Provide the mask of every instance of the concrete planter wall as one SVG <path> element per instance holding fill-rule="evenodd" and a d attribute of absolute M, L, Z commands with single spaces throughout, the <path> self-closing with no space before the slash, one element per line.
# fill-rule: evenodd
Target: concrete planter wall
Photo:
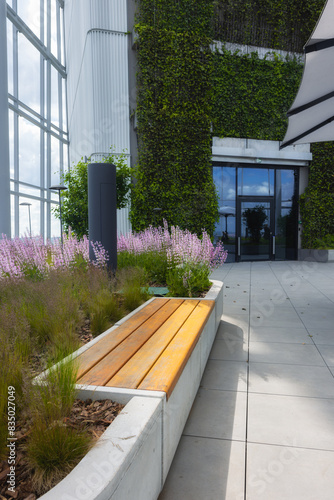
<path fill-rule="evenodd" d="M 298 260 L 302 261 L 307 260 L 305 261 L 327 262 L 328 262 L 329 258 L 329 252 L 334 252 L 330 250 L 314 249 L 299 249 L 298 252 Z M 331 257 L 334 261 L 334 256 L 332 253 Z"/>
<path fill-rule="evenodd" d="M 168 401 L 164 392 L 89 386 L 78 386 L 80 399 L 110 399 L 126 405 L 122 411 L 91 450 L 64 480 L 40 498 L 46 500 L 156 500 L 163 486 L 200 383 L 223 311 L 223 282 L 212 281 L 213 285 L 206 297 L 200 300 L 215 300 L 215 306 L 198 342 L 189 359 Z M 77 355 L 97 341 L 95 338 L 91 343 L 84 346 L 74 354 Z M 115 328 L 138 310 L 138 309 L 112 327 Z"/>

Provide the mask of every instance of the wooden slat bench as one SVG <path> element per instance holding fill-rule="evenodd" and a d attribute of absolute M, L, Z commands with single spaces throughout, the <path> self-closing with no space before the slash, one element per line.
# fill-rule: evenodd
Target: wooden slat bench
<path fill-rule="evenodd" d="M 179 299 L 155 298 L 132 316 L 77 357 L 79 364 L 78 383 L 82 385 L 115 387 L 122 388 L 161 391 L 165 392 L 169 398 L 199 338 L 215 304 L 214 300 Z"/>

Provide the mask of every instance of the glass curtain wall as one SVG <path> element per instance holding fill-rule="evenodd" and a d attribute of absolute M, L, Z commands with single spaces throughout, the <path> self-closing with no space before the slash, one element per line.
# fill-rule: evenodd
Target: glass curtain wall
<path fill-rule="evenodd" d="M 60 235 L 60 223 L 52 214 L 52 209 L 59 201 L 58 193 L 50 191 L 50 186 L 60 183 L 60 174 L 68 169 L 68 141 L 66 107 L 65 84 L 66 78 L 64 53 L 63 0 L 8 0 L 7 5 L 7 44 L 10 162 L 10 179 L 12 236 L 21 236 L 25 234 L 40 235 L 49 238 Z"/>
<path fill-rule="evenodd" d="M 273 167 L 266 167 L 256 168 L 239 164 L 213 165 L 213 176 L 219 198 L 219 220 L 215 227 L 214 242 L 223 241 L 225 247 L 229 252 L 228 261 L 232 262 L 236 260 L 295 260 L 297 256 L 298 190 L 298 169 Z"/>
<path fill-rule="evenodd" d="M 213 167 L 213 177 L 218 194 L 219 212 L 219 219 L 216 225 L 214 233 L 214 242 L 223 241 L 225 250 L 228 250 L 228 257 L 227 262 L 231 262 L 235 260 L 236 228 L 236 174 L 237 168 L 234 166 L 225 166 L 221 167 Z"/>

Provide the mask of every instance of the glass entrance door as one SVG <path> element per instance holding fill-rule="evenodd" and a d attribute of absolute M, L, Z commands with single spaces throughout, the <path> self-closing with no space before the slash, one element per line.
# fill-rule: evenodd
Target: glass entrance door
<path fill-rule="evenodd" d="M 271 260 L 273 257 L 275 241 L 274 224 L 274 201 L 272 197 L 238 197 L 237 224 L 237 230 L 238 234 L 237 243 L 237 250 L 238 260 L 244 261 L 261 260 Z"/>

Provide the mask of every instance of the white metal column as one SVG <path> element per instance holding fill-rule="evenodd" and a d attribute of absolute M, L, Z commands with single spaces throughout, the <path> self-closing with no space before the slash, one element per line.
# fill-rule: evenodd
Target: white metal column
<path fill-rule="evenodd" d="M 0 0 L 0 83 L 0 148 L 1 159 L 0 172 L 0 237 L 2 233 L 10 237 L 11 233 L 10 204 L 10 182 L 9 149 L 9 135 L 8 112 L 8 88 L 7 65 L 7 34 L 6 25 L 6 4 L 5 0 Z"/>

